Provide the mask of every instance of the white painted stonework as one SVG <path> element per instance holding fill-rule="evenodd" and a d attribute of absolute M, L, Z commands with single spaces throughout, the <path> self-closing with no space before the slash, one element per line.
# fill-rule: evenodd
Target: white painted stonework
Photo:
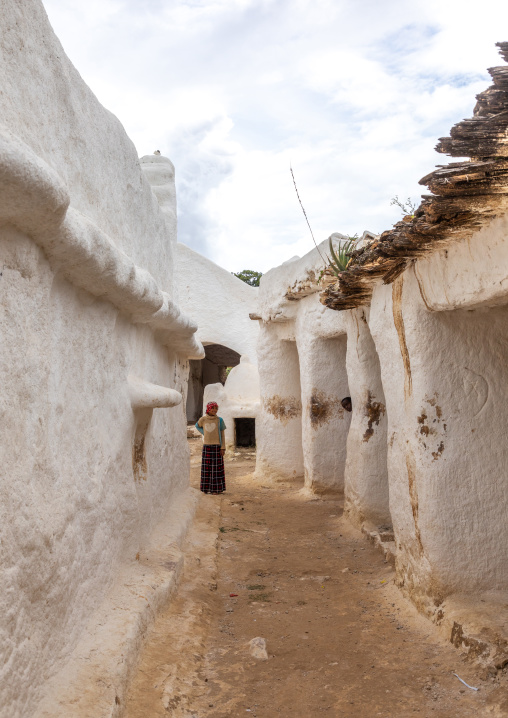
<path fill-rule="evenodd" d="M 198 324 L 197 337 L 204 345 L 217 344 L 225 346 L 241 355 L 250 356 L 252 362 L 256 364 L 256 345 L 259 331 L 257 323 L 249 318 L 249 314 L 257 311 L 258 288 L 249 286 L 226 270 L 179 242 L 176 246 L 176 253 L 178 269 L 176 281 L 180 307 Z"/>
<path fill-rule="evenodd" d="M 428 613 L 436 613 L 435 601 L 458 592 L 508 590 L 508 555 L 505 541 L 499 542 L 499 528 L 503 533 L 508 525 L 508 514 L 503 468 L 507 459 L 504 432 L 508 412 L 502 387 L 505 383 L 503 357 L 508 346 L 507 324 L 508 310 L 506 306 L 486 307 L 479 292 L 480 305 L 475 309 L 438 312 L 429 311 L 423 300 L 417 273 L 425 272 L 425 265 L 408 271 L 391 287 L 380 287 L 375 290 L 370 313 L 370 325 L 380 358 L 388 421 L 388 465 L 390 508 L 397 545 L 397 564 L 400 582 Z M 495 306 L 499 303 L 498 289 L 494 282 L 491 287 Z M 447 289 L 453 297 L 454 288 L 451 284 Z"/>
<path fill-rule="evenodd" d="M 142 599 L 143 572 L 150 577 L 152 606 L 162 605 L 173 589 L 181 564 L 177 549 L 196 504 L 188 487 L 189 464 L 183 403 L 188 359 L 203 357 L 203 348 L 196 336 L 197 325 L 175 303 L 174 246 L 176 239 L 176 205 L 171 201 L 171 164 L 159 157 L 156 166 L 165 170 L 162 209 L 142 170 L 135 149 L 117 119 L 100 105 L 65 55 L 38 0 L 2 3 L 2 47 L 0 114 L 0 412 L 1 453 L 0 512 L 1 579 L 0 584 L 0 717 L 69 716 L 69 695 L 77 713 L 85 700 L 97 699 L 102 708 L 91 715 L 114 715 L 139 646 L 141 633 L 153 616 Z M 101 643 L 99 624 L 110 627 L 109 641 L 124 657 L 110 673 L 112 655 Z M 171 546 L 175 559 L 171 566 L 160 566 L 157 550 Z M 84 692 L 80 677 L 85 669 L 95 671 Z M 114 606 L 123 606 L 122 622 L 112 622 Z"/>
<path fill-rule="evenodd" d="M 508 348 L 508 218 L 504 214 L 464 241 L 452 243 L 410 266 L 392 285 L 376 285 L 369 306 L 336 312 L 318 303 L 320 260 L 317 250 L 289 261 L 263 276 L 260 289 L 261 334 L 258 349 L 262 404 L 258 425 L 257 472 L 288 480 L 303 475 L 307 491 L 344 490 L 346 512 L 351 521 L 373 535 L 386 536 L 387 546 L 395 555 L 398 585 L 454 644 L 467 650 L 482 644 L 484 661 L 502 662 L 501 642 L 491 636 L 502 636 L 508 580 L 508 506 L 506 490 L 508 403 L 506 399 L 506 357 Z M 352 397 L 353 415 L 344 416 L 336 402 L 348 393 Z M 488 615 L 498 615 L 497 624 L 482 621 L 482 606 Z M 461 640 L 462 631 L 474 638 Z"/>
<path fill-rule="evenodd" d="M 369 327 L 369 312 L 366 307 L 344 313 L 348 331 L 347 371 L 353 408 L 351 423 L 347 438 L 347 455 L 345 475 L 346 497 L 345 511 L 356 525 L 372 524 L 378 526 L 391 524 L 389 505 L 389 490 L 387 468 L 387 428 L 386 403 L 382 381 L 379 359 Z"/>
<path fill-rule="evenodd" d="M 236 367 L 241 356 L 248 356 L 254 365 L 258 362 L 256 349 L 259 332 L 258 322 L 251 320 L 249 316 L 257 311 L 258 288 L 249 286 L 229 272 L 181 243 L 176 246 L 177 274 L 177 288 L 180 306 L 198 325 L 197 338 L 207 347 L 215 346 L 225 357 L 222 367 L 206 359 L 199 361 L 191 361 L 189 365 L 189 379 L 186 405 L 187 419 L 192 424 L 201 414 L 206 387 L 223 381 L 225 377 L 220 375 L 228 366 Z M 255 382 L 249 391 L 259 392 L 258 386 Z M 228 354 L 236 354 L 236 356 L 228 358 Z"/>
<path fill-rule="evenodd" d="M 393 536 L 398 584 L 425 614 L 448 630 L 482 600 L 505 611 L 508 586 L 508 517 L 507 488 L 508 215 L 502 213 L 466 240 L 451 242 L 407 267 L 393 284 L 375 286 L 370 304 L 339 313 L 318 301 L 323 260 L 316 248 L 264 274 L 258 291 L 177 241 L 175 167 L 158 153 L 140 159 L 119 121 L 98 102 L 65 55 L 48 22 L 41 0 L 1 0 L 0 129 L 0 622 L 0 718 L 68 718 L 72 715 L 118 718 L 144 635 L 175 589 L 184 564 L 180 548 L 197 501 L 189 486 L 186 401 L 191 373 L 187 412 L 215 399 L 227 426 L 226 443 L 229 453 L 235 445 L 234 418 L 256 419 L 257 472 L 265 480 L 302 480 L 306 493 L 343 492 L 346 516 L 359 527 Z M 224 385 L 217 381 L 224 366 L 234 366 Z M 345 396 L 352 396 L 352 415 L 340 406 Z M 473 633 L 483 632 L 477 611 Z M 318 248 L 328 254 L 328 240 Z M 335 245 L 345 237 L 335 232 Z"/>
<path fill-rule="evenodd" d="M 435 311 L 474 308 L 484 304 L 488 306 L 503 305 L 507 303 L 508 283 L 508 215 L 502 215 L 464 241 L 448 245 L 446 249 L 434 253 L 415 264 L 415 270 L 422 299 L 427 309 Z"/>
<path fill-rule="evenodd" d="M 256 461 L 256 473 L 265 477 L 295 478 L 303 475 L 300 369 L 297 350 L 292 326 L 278 325 L 272 326 L 262 322 L 258 347 L 258 365 L 260 378 L 261 408 L 256 429 L 257 456 Z"/>
<path fill-rule="evenodd" d="M 165 218 L 171 242 L 177 243 L 177 211 L 175 177 L 175 168 L 170 159 L 159 154 L 153 154 L 139 158 L 144 175 L 148 181 L 157 199 L 159 207 Z"/>
<path fill-rule="evenodd" d="M 203 404 L 203 414 L 205 413 L 207 403 L 211 401 L 217 402 L 219 406 L 218 414 L 223 418 L 226 425 L 225 438 L 227 452 L 229 456 L 236 446 L 235 435 L 235 419 L 247 418 L 258 419 L 260 407 L 259 373 L 256 365 L 252 364 L 249 357 L 245 355 L 241 357 L 240 364 L 232 369 L 229 374 L 224 386 L 218 382 L 205 386 Z"/>
<path fill-rule="evenodd" d="M 266 273 L 261 279 L 259 303 L 261 334 L 258 346 L 258 359 L 261 382 L 262 408 L 258 423 L 257 472 L 285 479 L 304 476 L 306 490 L 313 491 L 343 490 L 347 436 L 351 417 L 341 406 L 340 401 L 349 394 L 346 366 L 347 324 L 343 315 L 326 308 L 319 301 L 317 280 L 324 265 L 319 253 L 329 252 L 327 241 L 301 258 L 295 258 Z M 337 241 L 343 236 L 335 234 L 332 238 Z"/>

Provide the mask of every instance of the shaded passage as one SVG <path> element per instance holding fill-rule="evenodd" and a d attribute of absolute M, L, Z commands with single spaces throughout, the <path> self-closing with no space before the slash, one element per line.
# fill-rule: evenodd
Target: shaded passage
<path fill-rule="evenodd" d="M 506 715 L 502 687 L 479 668 L 463 660 L 459 652 L 438 638 L 433 627 L 403 600 L 393 581 L 393 570 L 367 540 L 342 518 L 342 503 L 336 498 L 314 498 L 304 495 L 295 484 L 264 484 L 253 479 L 254 453 L 244 449 L 227 464 L 228 492 L 222 497 L 203 496 L 198 520 L 188 549 L 187 568 L 178 597 L 152 630 L 127 706 L 127 718 L 152 718 L 160 716 L 231 718 L 241 716 L 304 718 L 319 715 L 362 718 L 420 715 L 444 718 Z M 199 440 L 191 440 L 193 456 L 193 483 L 197 485 Z M 454 672 L 480 691 L 470 691 L 454 676 Z M 263 642 L 249 643 L 257 637 L 266 640 L 266 660 Z"/>

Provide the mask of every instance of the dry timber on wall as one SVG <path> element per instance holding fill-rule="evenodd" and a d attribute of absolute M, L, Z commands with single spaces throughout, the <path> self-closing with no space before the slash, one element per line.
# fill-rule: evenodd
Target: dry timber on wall
<path fill-rule="evenodd" d="M 463 239 L 471 235 L 496 216 L 508 210 L 508 67 L 502 66 L 488 69 L 494 83 L 478 96 L 473 118 L 464 120 L 453 127 L 449 137 L 440 139 L 436 147 L 438 152 L 455 157 L 470 157 L 470 160 L 442 165 L 419 181 L 427 186 L 433 194 L 423 196 L 423 200 L 413 217 L 406 217 L 391 229 L 384 232 L 374 242 L 352 253 L 352 260 L 347 270 L 339 275 L 338 281 L 325 289 L 321 295 L 321 302 L 330 308 L 341 311 L 370 303 L 374 283 L 381 278 L 385 284 L 390 284 L 416 259 L 452 240 Z M 504 60 L 508 63 L 508 42 L 496 43 Z"/>

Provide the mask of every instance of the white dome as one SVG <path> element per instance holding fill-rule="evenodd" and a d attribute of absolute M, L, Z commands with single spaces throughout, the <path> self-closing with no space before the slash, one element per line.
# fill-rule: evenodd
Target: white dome
<path fill-rule="evenodd" d="M 242 403 L 259 402 L 260 396 L 259 374 L 256 366 L 251 363 L 248 356 L 243 355 L 239 364 L 230 371 L 224 388 L 228 399 Z"/>

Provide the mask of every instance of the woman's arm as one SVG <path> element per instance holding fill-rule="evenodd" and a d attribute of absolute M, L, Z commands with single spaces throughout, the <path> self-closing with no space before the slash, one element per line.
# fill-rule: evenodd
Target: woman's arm
<path fill-rule="evenodd" d="M 221 452 L 224 457 L 225 449 L 225 433 L 226 426 L 224 421 L 221 416 L 220 418 L 219 425 L 219 430 L 221 445 Z"/>

